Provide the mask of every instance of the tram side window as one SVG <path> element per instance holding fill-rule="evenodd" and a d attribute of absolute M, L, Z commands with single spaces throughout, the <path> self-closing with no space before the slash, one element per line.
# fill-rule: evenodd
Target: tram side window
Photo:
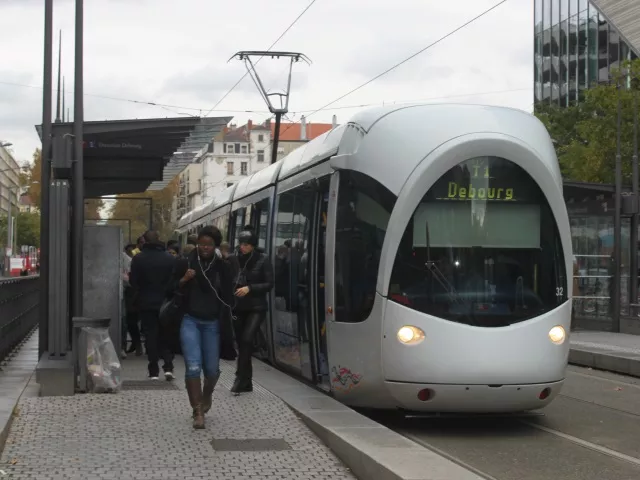
<path fill-rule="evenodd" d="M 229 213 L 219 216 L 213 220 L 213 224 L 219 229 L 222 234 L 223 241 L 228 241 L 228 227 Z"/>
<path fill-rule="evenodd" d="M 270 200 L 266 198 L 253 205 L 253 209 L 251 217 L 252 219 L 252 225 L 255 229 L 258 240 L 258 247 L 266 250 L 267 228 L 269 212 L 269 206 Z"/>
<path fill-rule="evenodd" d="M 235 249 L 239 245 L 238 240 L 238 234 L 241 232 L 242 228 L 245 224 L 245 208 L 237 210 L 232 214 L 234 219 L 234 225 L 235 225 L 233 234 L 234 240 L 233 244 Z"/>
<path fill-rule="evenodd" d="M 353 171 L 340 171 L 335 248 L 335 317 L 338 322 L 360 322 L 366 320 L 371 312 L 374 302 L 381 252 L 390 216 L 396 201 L 395 195 L 384 186 L 367 175 Z"/>

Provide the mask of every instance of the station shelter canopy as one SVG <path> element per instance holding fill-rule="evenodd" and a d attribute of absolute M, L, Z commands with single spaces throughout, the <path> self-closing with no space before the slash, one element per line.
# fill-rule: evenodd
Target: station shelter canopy
<path fill-rule="evenodd" d="M 96 121 L 88 121 L 83 123 L 85 197 L 89 198 L 102 196 L 143 192 L 147 190 L 162 190 L 188 164 L 193 162 L 200 151 L 231 121 L 232 117 L 181 117 L 177 118 L 130 120 Z M 52 124 L 52 136 L 73 135 L 73 122 Z M 40 124 L 35 128 L 42 139 L 42 128 Z"/>

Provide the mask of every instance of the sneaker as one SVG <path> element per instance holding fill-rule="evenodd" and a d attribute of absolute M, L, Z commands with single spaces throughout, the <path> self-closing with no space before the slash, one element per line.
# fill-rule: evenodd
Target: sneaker
<path fill-rule="evenodd" d="M 159 380 L 159 377 L 158 376 L 154 376 L 148 375 L 148 378 L 151 380 Z"/>
<path fill-rule="evenodd" d="M 169 371 L 168 371 L 164 373 L 165 379 L 165 380 L 170 381 L 174 380 L 175 377 L 174 376 L 173 372 Z"/>

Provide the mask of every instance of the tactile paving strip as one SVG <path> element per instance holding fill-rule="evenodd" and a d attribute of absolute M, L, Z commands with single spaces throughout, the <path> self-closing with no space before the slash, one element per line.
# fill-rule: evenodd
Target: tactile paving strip
<path fill-rule="evenodd" d="M 245 452 L 268 451 L 278 451 L 291 450 L 291 446 L 282 438 L 270 439 L 217 439 L 214 438 L 211 443 L 215 451 L 238 451 Z"/>
<path fill-rule="evenodd" d="M 179 390 L 178 384 L 167 381 L 153 380 L 124 380 L 122 383 L 122 390 L 148 390 L 152 391 L 165 390 Z"/>

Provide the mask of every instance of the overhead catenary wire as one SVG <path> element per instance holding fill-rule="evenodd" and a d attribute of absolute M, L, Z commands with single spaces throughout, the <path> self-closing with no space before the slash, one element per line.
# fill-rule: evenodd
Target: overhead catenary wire
<path fill-rule="evenodd" d="M 352 94 L 387 74 L 438 44 L 455 34 L 486 15 L 508 1 L 510 0 L 501 0 L 495 4 L 474 17 L 421 49 L 380 73 L 370 79 L 333 100 L 308 114 L 307 118 L 320 111 L 324 110 L 328 107 Z M 285 132 L 293 126 L 290 126 L 286 129 L 280 134 L 287 133 Z"/>
<path fill-rule="evenodd" d="M 84 93 L 84 96 L 100 98 L 115 101 L 127 102 L 141 105 L 165 108 L 170 108 L 182 110 L 203 111 L 205 108 L 190 107 L 156 102 L 144 100 L 131 99 L 116 97 L 100 94 Z M 216 111 L 227 113 L 260 113 L 269 114 L 269 110 L 250 110 L 233 109 L 229 110 L 218 110 Z M 16 86 L 20 87 L 31 88 L 42 90 L 42 86 L 31 85 L 4 81 L 0 81 L 0 85 Z M 64 92 L 68 94 L 73 94 L 74 90 L 69 90 Z"/>
<path fill-rule="evenodd" d="M 294 20 L 280 35 L 269 47 L 266 51 L 270 51 L 284 36 L 302 17 L 313 5 L 318 0 L 312 0 Z M 244 80 L 249 73 L 249 71 L 247 71 L 218 101 L 204 116 L 207 117 L 211 112 L 215 110 L 218 105 Z M 254 67 L 264 58 L 265 57 L 261 57 L 255 62 Z"/>
<path fill-rule="evenodd" d="M 364 83 L 319 108 L 312 110 L 299 110 L 298 113 L 308 113 L 307 117 L 325 109 L 333 104 L 346 97 L 383 76 L 454 34 L 508 1 L 509 0 L 502 0 L 493 6 L 437 40 L 393 66 Z M 143 105 L 184 110 L 198 111 L 201 112 L 204 108 L 182 106 L 151 101 L 122 98 L 99 94 L 94 94 L 84 93 L 85 96 L 100 98 L 116 101 L 120 101 Z M 243 76 L 212 108 L 208 110 L 206 116 L 213 111 L 217 111 L 227 113 L 270 113 L 265 110 L 252 110 L 242 109 L 216 110 L 216 108 L 240 82 L 248 73 L 247 71 Z M 292 28 L 317 0 L 312 0 L 311 2 L 272 44 L 269 48 L 269 50 Z M 41 89 L 43 88 L 39 86 L 4 81 L 0 81 L 0 85 L 7 85 Z M 370 106 L 376 104 L 365 104 L 352 106 L 336 107 L 334 109 L 344 109 Z"/>
<path fill-rule="evenodd" d="M 375 102 L 334 107 L 332 110 L 345 110 L 358 108 L 362 108 L 384 104 L 405 104 L 425 101 L 440 100 L 473 96 L 482 96 L 532 90 L 532 87 L 522 87 L 524 88 L 507 89 L 481 92 L 474 92 L 416 99 L 402 100 L 388 100 Z M 157 102 L 142 100 L 122 98 L 99 94 L 84 93 L 84 96 L 100 98 L 107 100 L 126 102 L 142 105 L 157 107 L 165 109 L 184 110 L 197 111 L 201 112 L 206 109 L 197 107 L 168 104 Z M 223 113 L 249 113 L 267 115 L 272 115 L 268 110 L 242 109 L 222 109 L 215 111 Z M 42 90 L 42 86 L 24 84 L 0 81 L 0 85 L 6 85 L 38 89 Z M 318 108 L 306 108 L 308 109 L 295 110 L 294 114 L 305 114 L 318 111 Z M 64 91 L 68 94 L 74 94 L 73 90 Z M 174 111 L 173 113 L 182 113 Z"/>

